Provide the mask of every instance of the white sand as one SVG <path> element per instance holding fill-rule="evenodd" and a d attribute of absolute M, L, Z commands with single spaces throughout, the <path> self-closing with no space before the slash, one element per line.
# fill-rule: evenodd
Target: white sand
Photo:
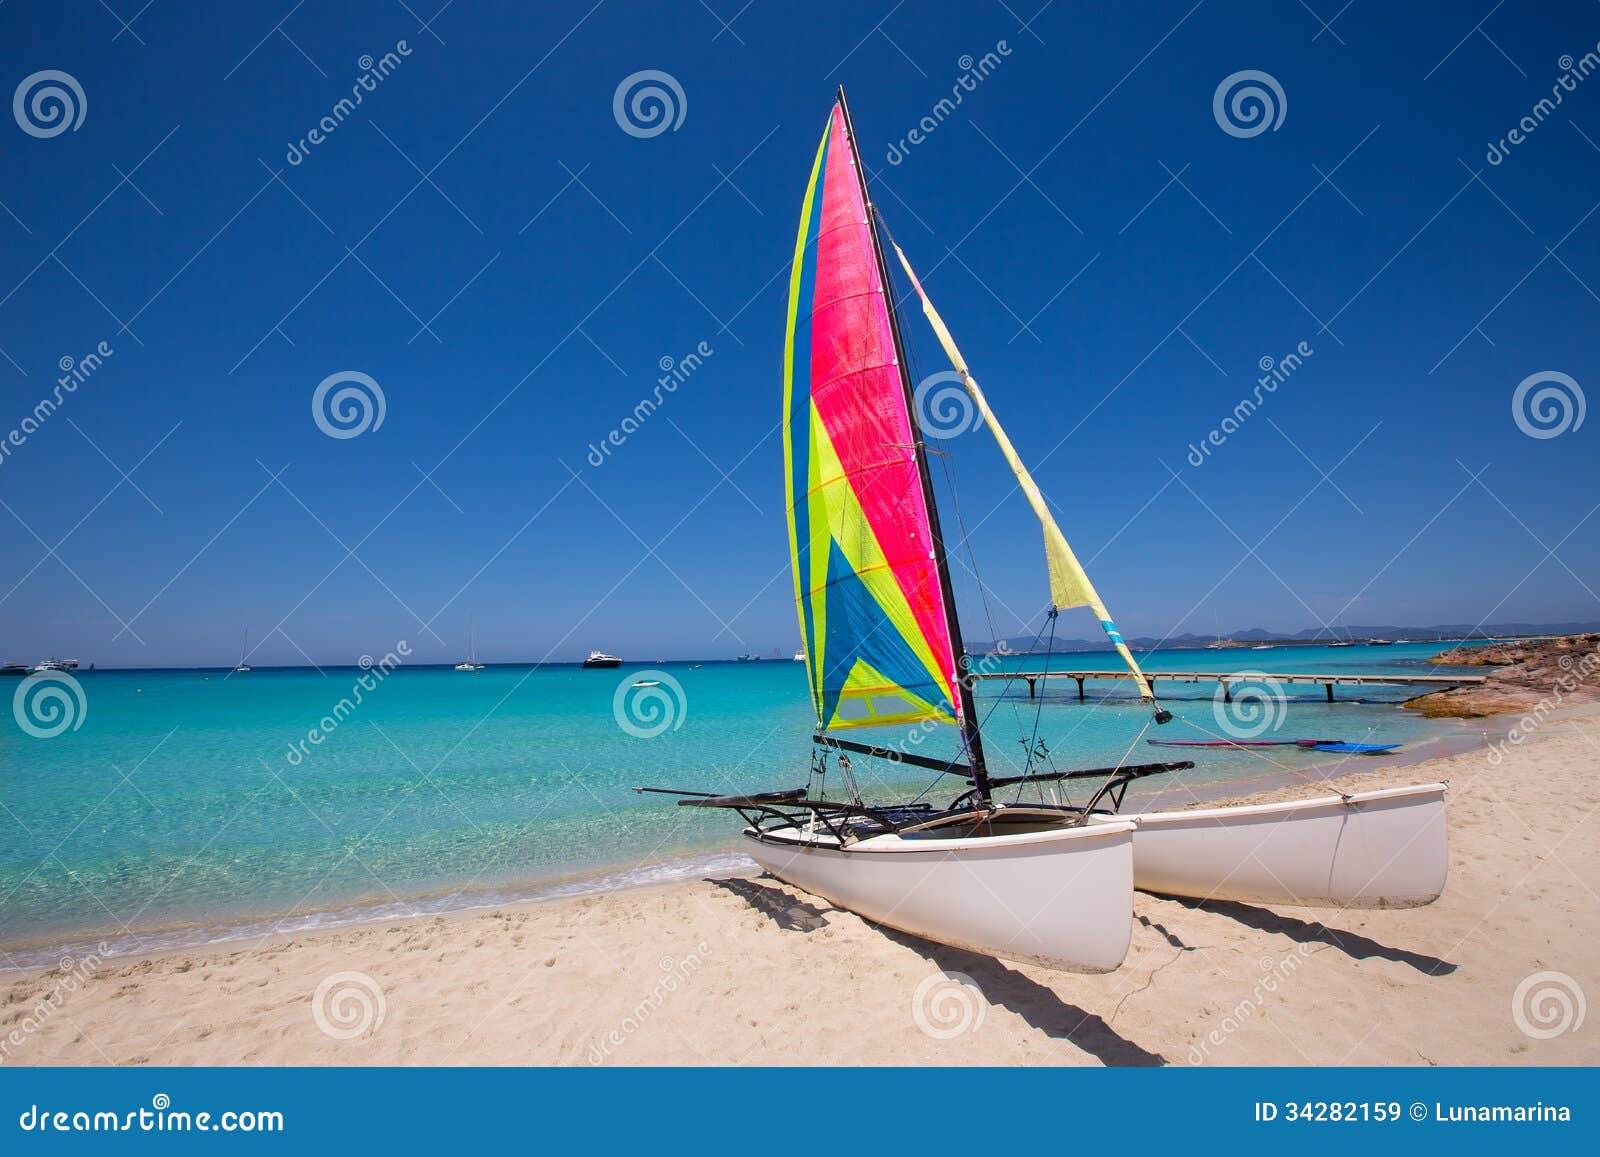
<path fill-rule="evenodd" d="M 10 975 L 0 982 L 0 1063 L 13 1064 L 700 1064 L 886 1063 L 905 1064 L 1600 1064 L 1600 1022 L 1540 1040 L 1517 1027 L 1512 997 L 1525 978 L 1547 970 L 1570 977 L 1534 987 L 1600 994 L 1600 711 L 1548 722 L 1496 766 L 1481 752 L 1363 774 L 1345 783 L 1363 788 L 1447 779 L 1452 866 L 1444 897 L 1423 910 L 1328 912 L 1180 902 L 1138 894 L 1132 951 L 1119 972 L 1091 978 L 1017 966 L 881 930 L 767 877 L 697 882 L 475 914 L 352 929 L 81 967 L 70 979 L 57 972 Z M 940 969 L 968 974 L 975 990 L 938 981 Z M 318 1025 L 337 1031 L 343 1018 L 360 1034 L 341 1040 Z M 1543 1007 L 1560 1022 L 1560 1000 Z"/>

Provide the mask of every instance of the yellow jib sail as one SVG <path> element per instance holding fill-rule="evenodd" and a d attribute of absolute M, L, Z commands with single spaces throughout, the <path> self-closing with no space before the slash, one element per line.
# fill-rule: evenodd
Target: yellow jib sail
<path fill-rule="evenodd" d="M 1047 506 L 1042 495 L 989 406 L 950 333 L 915 274 L 901 248 L 891 241 L 897 256 L 920 299 L 924 313 L 967 391 L 1014 473 L 1019 486 L 1042 525 L 1052 602 L 1059 609 L 1087 606 L 1095 614 L 1111 643 L 1129 668 L 1143 698 L 1154 699 L 1153 690 Z"/>

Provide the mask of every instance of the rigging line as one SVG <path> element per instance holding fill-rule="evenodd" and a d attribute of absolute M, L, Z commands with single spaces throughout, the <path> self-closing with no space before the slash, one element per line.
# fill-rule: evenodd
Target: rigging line
<path fill-rule="evenodd" d="M 1305 770 L 1283 763 L 1264 754 L 1259 748 L 1236 746 L 1233 741 L 1235 737 L 1212 731 L 1186 717 L 1183 722 L 1209 736 L 1228 743 L 1236 749 L 1281 770 L 1300 777 L 1313 786 L 1327 787 L 1326 780 L 1318 779 Z"/>
<path fill-rule="evenodd" d="M 999 637 L 988 593 L 977 559 L 970 530 L 967 526 L 960 504 L 953 457 L 944 447 L 944 440 L 922 429 L 919 412 L 912 412 L 909 416 L 914 438 L 921 437 L 925 444 L 932 442 L 940 462 L 955 519 L 960 532 L 961 549 L 965 552 L 970 573 L 977 591 L 991 643 Z M 909 371 L 921 381 L 920 369 L 915 351 L 905 340 L 902 331 L 902 346 Z M 874 225 L 883 231 L 891 246 L 895 245 L 892 233 L 881 211 L 875 208 L 873 214 Z M 1013 702 L 1012 709 L 1019 736 L 1023 733 L 1020 709 Z M 994 710 L 992 705 L 979 721 L 979 730 L 987 723 Z M 894 290 L 891 271 L 884 291 L 892 295 Z M 962 656 L 954 656 L 959 669 Z M 1002 699 L 1010 684 L 1010 680 L 1001 693 Z"/>
<path fill-rule="evenodd" d="M 1035 716 L 1030 734 L 1025 743 L 1025 759 L 1023 775 L 1031 773 L 1036 763 L 1039 728 L 1042 718 L 1043 698 L 1036 698 Z M 1050 626 L 1049 637 L 1046 644 L 1045 673 L 1048 677 L 1053 650 L 1053 644 L 1058 614 L 1053 607 L 1046 618 Z M 1026 784 L 1022 781 L 1018 786 L 1015 802 L 1019 803 Z M 1038 785 L 1041 801 L 1043 797 L 1043 784 Z"/>
<path fill-rule="evenodd" d="M 1147 719 L 1140 731 L 1124 752 L 1105 782 L 1094 794 L 1089 797 L 1091 801 L 1101 791 L 1114 780 L 1131 753 L 1154 723 L 1153 717 Z"/>

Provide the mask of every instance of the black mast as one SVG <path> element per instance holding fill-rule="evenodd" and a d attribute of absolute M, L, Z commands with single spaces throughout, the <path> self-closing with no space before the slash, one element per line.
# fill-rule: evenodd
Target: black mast
<path fill-rule="evenodd" d="M 986 803 L 990 797 L 990 781 L 985 762 L 973 692 L 968 674 L 969 664 L 962 637 L 924 442 L 917 419 L 914 386 L 910 379 L 888 266 L 879 236 L 877 211 L 869 191 L 843 85 L 838 88 L 838 101 L 843 113 L 846 133 L 863 200 L 867 210 L 869 227 L 882 285 L 914 444 L 913 450 L 928 515 L 934 553 L 954 659 L 957 690 L 960 699 L 962 735 L 978 800 Z"/>

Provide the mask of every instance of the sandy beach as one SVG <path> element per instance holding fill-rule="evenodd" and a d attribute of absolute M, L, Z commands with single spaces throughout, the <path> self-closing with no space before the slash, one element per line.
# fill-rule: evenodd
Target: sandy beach
<path fill-rule="evenodd" d="M 1520 743 L 1351 776 L 1339 783 L 1366 788 L 1439 780 L 1449 782 L 1450 879 L 1435 905 L 1407 911 L 1307 911 L 1136 896 L 1133 944 L 1122 969 L 1102 977 L 1061 974 L 945 948 L 882 929 L 757 873 L 531 905 L 134 958 L 78 962 L 69 970 L 7 975 L 0 983 L 0 1064 L 856 1064 L 1063 1065 L 1592 1064 L 1600 1062 L 1600 1035 L 1573 1025 L 1584 991 L 1600 991 L 1600 901 L 1591 882 L 1600 880 L 1599 710 L 1588 706 L 1551 715 Z M 1308 784 L 1269 797 L 1316 794 Z"/>

